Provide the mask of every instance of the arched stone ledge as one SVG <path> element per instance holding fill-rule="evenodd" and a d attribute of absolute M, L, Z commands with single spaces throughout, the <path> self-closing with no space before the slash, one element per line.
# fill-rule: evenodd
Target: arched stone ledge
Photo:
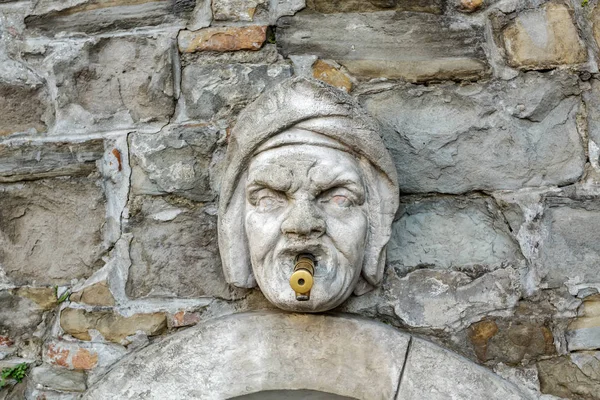
<path fill-rule="evenodd" d="M 516 387 L 488 370 L 464 358 L 421 339 L 417 339 L 381 323 L 345 315 L 318 315 L 271 312 L 237 314 L 212 320 L 176 334 L 150 346 L 124 359 L 84 395 L 83 399 L 225 399 L 263 391 L 303 389 L 368 400 L 381 399 L 495 399 L 508 400 L 529 398 Z"/>

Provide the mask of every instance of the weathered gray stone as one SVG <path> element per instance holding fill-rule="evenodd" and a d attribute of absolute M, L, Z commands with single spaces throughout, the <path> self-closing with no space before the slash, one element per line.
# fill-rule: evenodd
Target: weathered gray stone
<path fill-rule="evenodd" d="M 567 334 L 568 349 L 571 351 L 600 349 L 600 295 L 592 295 L 585 299 L 579 310 L 579 316 L 569 324 Z"/>
<path fill-rule="evenodd" d="M 398 400 L 420 400 L 424 398 L 435 400 L 450 399 L 457 400 L 488 399 L 518 400 L 531 399 L 529 395 L 522 392 L 517 387 L 482 367 L 468 362 L 461 357 L 446 350 L 431 345 L 424 340 L 413 338 L 400 385 L 396 398 Z"/>
<path fill-rule="evenodd" d="M 185 113 L 189 119 L 212 120 L 231 118 L 252 101 L 266 88 L 276 84 L 291 76 L 291 67 L 286 64 L 256 65 L 230 64 L 232 65 L 215 64 L 206 66 L 194 65 L 189 65 L 183 69 L 182 78 L 182 96 L 184 100 L 184 106 Z"/>
<path fill-rule="evenodd" d="M 565 398 L 576 400 L 595 400 L 600 399 L 600 352 L 592 352 L 588 353 L 577 353 L 570 356 L 565 356 L 541 361 L 537 364 L 542 392 Z"/>
<path fill-rule="evenodd" d="M 45 81 L 28 66 L 21 58 L 21 50 L 23 46 L 23 30 L 22 21 L 28 6 L 16 5 L 12 7 L 7 7 L 0 12 L 0 111 L 0 137 L 16 133 L 38 133 L 43 132 L 47 129 L 47 125 L 52 119 L 52 114 L 48 92 Z"/>
<path fill-rule="evenodd" d="M 88 0 L 64 1 L 44 0 L 37 3 L 30 16 L 25 19 L 27 28 L 46 35 L 55 35 L 65 31 L 70 34 L 85 33 L 96 33 L 113 30 L 128 30 L 139 27 L 167 24 L 183 26 L 192 13 L 195 6 L 195 0 L 122 0 L 108 1 Z"/>
<path fill-rule="evenodd" d="M 102 158 L 104 151 L 104 145 L 101 139 L 82 142 L 46 142 L 30 141 L 25 143 L 7 144 L 0 144 L 0 183 L 14 182 L 22 180 L 31 180 L 43 178 L 62 176 L 86 176 L 96 170 L 96 161 Z"/>
<path fill-rule="evenodd" d="M 173 193 L 197 201 L 213 201 L 217 194 L 211 187 L 210 182 L 211 160 L 221 135 L 226 134 L 213 125 L 191 124 L 166 127 L 159 134 L 135 134 L 131 136 L 132 189 L 134 194 L 158 194 Z"/>
<path fill-rule="evenodd" d="M 130 252 L 132 264 L 129 269 L 129 278 L 127 284 L 127 294 L 135 298 L 148 296 L 171 297 L 186 297 L 213 296 L 226 299 L 239 298 L 245 291 L 228 285 L 223 276 L 217 244 L 216 217 L 210 207 L 194 206 L 182 199 L 168 204 L 163 199 L 139 198 L 130 207 L 132 214 L 128 229 L 133 235 Z"/>
<path fill-rule="evenodd" d="M 276 44 L 264 44 L 262 48 L 256 51 L 250 50 L 242 50 L 231 52 L 201 52 L 185 53 L 181 54 L 181 63 L 183 67 L 193 64 L 198 65 L 223 64 L 274 64 L 284 60 L 277 52 Z"/>
<path fill-rule="evenodd" d="M 442 14 L 443 2 L 439 0 L 307 0 L 307 8 L 322 13 L 339 13 L 384 11 L 388 10 L 405 11 L 426 12 L 438 14 Z"/>
<path fill-rule="evenodd" d="M 482 29 L 452 17 L 418 13 L 397 13 L 393 11 L 361 14 L 322 14 L 304 11 L 291 18 L 281 18 L 277 24 L 277 45 L 284 56 L 310 54 L 325 59 L 332 59 L 344 66 L 354 75 L 368 77 L 401 78 L 412 81 L 455 79 L 475 79 L 487 74 L 487 61 L 481 45 L 484 41 Z"/>
<path fill-rule="evenodd" d="M 227 21 L 257 21 L 266 22 L 273 25 L 281 16 L 287 16 L 294 15 L 295 12 L 305 7 L 305 0 L 212 0 L 212 6 L 214 19 L 218 21 L 226 20 Z"/>
<path fill-rule="evenodd" d="M 402 278 L 389 278 L 385 285 L 385 296 L 387 303 L 392 306 L 396 317 L 400 319 L 402 323 L 411 327 L 426 328 L 446 330 L 460 330 L 481 319 L 481 316 L 503 315 L 515 307 L 520 297 L 519 276 L 513 268 L 507 268 L 494 271 L 474 279 L 462 272 L 433 270 L 425 269 L 415 271 Z"/>
<path fill-rule="evenodd" d="M 213 17 L 211 5 L 211 0 L 196 0 L 196 4 L 186 28 L 193 31 L 210 26 Z"/>
<path fill-rule="evenodd" d="M 528 69 L 546 69 L 565 64 L 575 64 L 587 62 L 587 52 L 583 42 L 579 37 L 577 28 L 572 19 L 569 9 L 564 4 L 548 3 L 541 7 L 521 13 L 502 33 L 509 61 L 512 66 Z"/>
<path fill-rule="evenodd" d="M 212 4 L 214 19 L 218 21 L 220 20 L 243 21 L 253 21 L 256 10 L 258 6 L 264 4 L 267 0 L 213 0 Z"/>
<path fill-rule="evenodd" d="M 34 383 L 46 388 L 69 392 L 82 392 L 86 390 L 86 374 L 82 371 L 77 371 L 60 368 L 55 368 L 47 365 L 43 365 L 38 367 L 33 368 L 30 373 L 31 379 Z"/>
<path fill-rule="evenodd" d="M 380 323 L 348 317 L 271 313 L 248 313 L 213 320 L 178 333 L 160 343 L 148 347 L 117 366 L 86 394 L 86 399 L 96 399 L 136 397 L 149 390 L 156 399 L 189 399 L 202 398 L 221 399 L 268 390 L 289 389 L 306 389 L 363 399 L 392 399 L 396 391 L 409 339 L 406 335 Z"/>
<path fill-rule="evenodd" d="M 553 288 L 566 285 L 575 295 L 580 288 L 591 287 L 600 288 L 600 279 L 598 275 L 598 265 L 600 261 L 600 232 L 597 228 L 600 223 L 600 208 L 596 200 L 563 204 L 559 198 L 556 203 L 551 205 L 544 213 L 542 221 L 542 231 L 547 235 L 542 240 L 539 253 L 540 260 L 538 273 L 547 286 Z"/>
<path fill-rule="evenodd" d="M 19 184 L 11 184 L 0 186 L 0 261 L 0 267 L 14 284 L 65 284 L 72 280 L 89 276 L 102 264 L 100 257 L 105 250 L 102 241 L 102 230 L 105 215 L 103 194 L 95 181 L 88 178 L 68 179 L 64 177 Z"/>
<path fill-rule="evenodd" d="M 398 274 L 403 275 L 415 269 L 424 268 L 450 269 L 478 273 L 508 266 L 518 267 L 524 261 L 518 245 L 510 236 L 509 229 L 498 208 L 493 201 L 483 198 L 464 199 L 456 198 L 447 198 L 421 199 L 415 198 L 410 202 L 406 201 L 400 205 L 399 219 L 393 224 L 393 233 L 388 246 L 388 262 Z"/>
<path fill-rule="evenodd" d="M 137 36 L 139 37 L 118 37 L 98 39 L 96 43 L 88 42 L 78 49 L 71 48 L 67 51 L 58 50 L 47 57 L 51 60 L 58 90 L 57 99 L 57 125 L 54 130 L 59 134 L 85 132 L 91 130 L 126 129 L 139 124 L 155 122 L 164 124 L 174 112 L 174 95 L 172 65 L 172 52 L 175 51 L 173 39 L 159 36 L 154 38 Z"/>
<path fill-rule="evenodd" d="M 25 334 L 32 333 L 36 327 L 42 320 L 42 315 L 45 310 L 33 301 L 24 297 L 19 296 L 13 292 L 6 290 L 0 291 L 0 336 L 7 338 L 11 342 L 17 341 L 18 336 Z"/>
<path fill-rule="evenodd" d="M 584 97 L 587 107 L 588 117 L 587 121 L 589 138 L 598 147 L 600 147 L 600 81 L 593 79 L 590 80 L 591 90 L 584 92 Z M 598 24 L 600 31 L 600 12 L 598 12 L 599 19 Z M 600 7 L 598 7 L 599 11 Z"/>
<path fill-rule="evenodd" d="M 401 190 L 408 193 L 423 192 L 460 193 L 475 190 L 517 189 L 530 186 L 561 185 L 575 182 L 583 174 L 586 158 L 577 126 L 577 114 L 580 101 L 574 96 L 580 93 L 576 77 L 557 72 L 549 75 L 534 73 L 525 74 L 510 82 L 494 81 L 487 84 L 459 85 L 449 84 L 427 87 L 409 85 L 382 93 L 361 96 L 366 108 L 384 124 L 385 139 L 397 164 Z"/>

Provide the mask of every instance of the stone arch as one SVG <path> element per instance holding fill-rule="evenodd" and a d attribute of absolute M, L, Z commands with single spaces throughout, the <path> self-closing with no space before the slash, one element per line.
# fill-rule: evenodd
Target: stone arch
<path fill-rule="evenodd" d="M 345 315 L 292 314 L 280 312 L 257 312 L 232 315 L 212 320 L 164 339 L 123 360 L 85 394 L 83 399 L 228 399 L 260 392 L 294 390 L 315 391 L 350 398 L 371 400 L 378 399 L 493 399 L 512 400 L 529 398 L 516 387 L 488 370 L 431 343 L 411 336 L 381 323 Z"/>

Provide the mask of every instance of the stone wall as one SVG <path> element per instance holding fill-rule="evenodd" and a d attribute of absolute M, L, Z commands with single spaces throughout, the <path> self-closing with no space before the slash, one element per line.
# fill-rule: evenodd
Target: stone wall
<path fill-rule="evenodd" d="M 96 381 L 118 360 L 160 337 L 216 316 L 271 307 L 258 290 L 233 289 L 223 279 L 216 238 L 216 204 L 228 133 L 240 111 L 267 88 L 294 74 L 312 76 L 351 92 L 380 123 L 400 176 L 401 201 L 388 250 L 388 264 L 383 287 L 345 302 L 338 310 L 380 320 L 453 350 L 489 368 L 540 398 L 600 399 L 600 72 L 600 7 L 595 0 L 571 1 L 511 0 L 207 0 L 0 0 L 0 369 L 26 362 L 30 367 L 26 381 L 0 388 L 0 399 L 72 399 Z"/>

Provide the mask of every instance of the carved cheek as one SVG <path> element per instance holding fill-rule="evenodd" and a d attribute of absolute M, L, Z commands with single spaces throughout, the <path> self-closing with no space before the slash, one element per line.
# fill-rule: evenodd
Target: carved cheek
<path fill-rule="evenodd" d="M 262 213 L 252 210 L 248 210 L 246 217 L 246 233 L 252 257 L 263 258 L 267 253 L 273 249 L 281 234 L 281 220 L 280 213 Z"/>

